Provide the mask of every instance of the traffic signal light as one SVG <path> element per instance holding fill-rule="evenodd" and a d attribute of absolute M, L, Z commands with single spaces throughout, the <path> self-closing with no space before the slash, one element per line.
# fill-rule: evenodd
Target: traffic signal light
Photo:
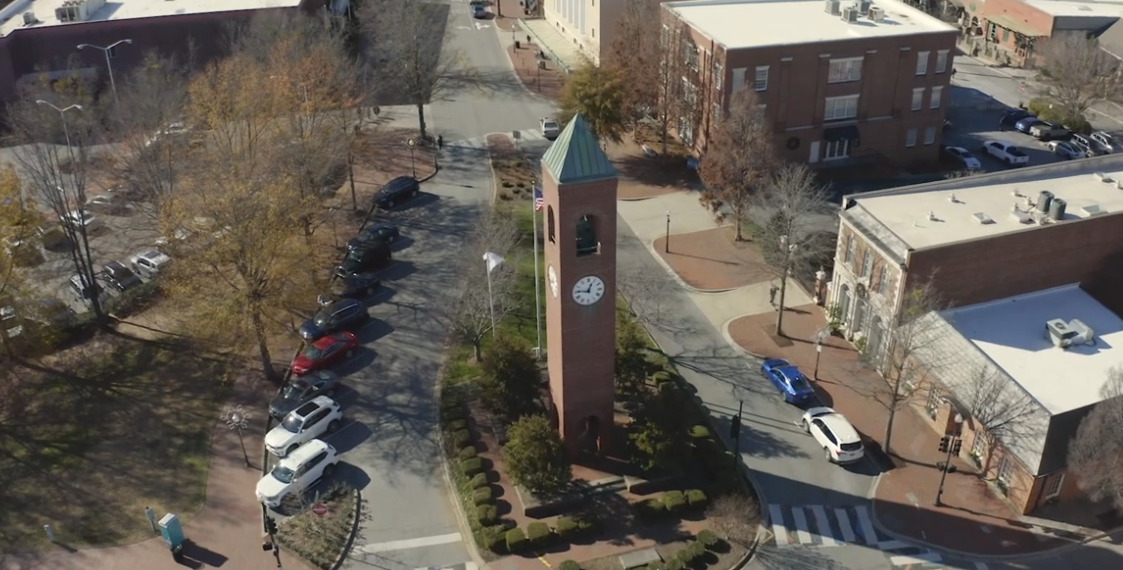
<path fill-rule="evenodd" d="M 956 438 L 953 442 L 951 448 L 951 454 L 958 456 L 960 453 L 962 445 L 962 439 Z"/>
<path fill-rule="evenodd" d="M 948 452 L 952 441 L 952 436 L 948 435 L 943 435 L 940 441 L 939 448 L 939 452 Z"/>
<path fill-rule="evenodd" d="M 273 535 L 277 533 L 277 525 L 274 519 L 267 517 L 265 523 L 266 529 L 269 535 Z"/>

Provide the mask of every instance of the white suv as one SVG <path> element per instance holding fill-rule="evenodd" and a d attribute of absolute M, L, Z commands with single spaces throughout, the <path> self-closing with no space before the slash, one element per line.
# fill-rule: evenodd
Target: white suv
<path fill-rule="evenodd" d="M 133 255 L 129 260 L 133 271 L 139 275 L 149 278 L 153 278 L 167 265 L 170 260 L 169 256 L 163 253 L 153 250 L 149 250 Z"/>
<path fill-rule="evenodd" d="M 320 480 L 333 474 L 339 461 L 336 450 L 329 444 L 321 440 L 315 439 L 301 446 L 287 457 L 279 461 L 259 482 L 256 487 L 256 498 L 270 508 L 277 508 L 286 496 L 293 493 L 302 493 Z"/>
<path fill-rule="evenodd" d="M 859 461 L 864 457 L 864 448 L 859 434 L 844 416 L 827 407 L 814 407 L 807 410 L 803 416 L 802 423 L 804 430 L 811 434 L 823 448 L 825 457 L 829 461 L 841 464 Z"/>
<path fill-rule="evenodd" d="M 266 434 L 264 442 L 268 451 L 278 457 L 284 457 L 296 450 L 301 444 L 328 432 L 333 432 L 338 429 L 342 420 L 342 413 L 340 405 L 327 396 L 319 396 L 297 408 L 285 416 L 281 423 Z"/>

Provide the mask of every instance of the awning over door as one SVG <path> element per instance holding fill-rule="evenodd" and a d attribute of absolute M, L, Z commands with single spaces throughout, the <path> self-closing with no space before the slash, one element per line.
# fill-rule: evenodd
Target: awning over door
<path fill-rule="evenodd" d="M 860 140 L 860 134 L 856 125 L 843 126 L 828 128 L 824 130 L 824 139 L 829 142 L 845 140 L 847 141 L 856 142 Z"/>

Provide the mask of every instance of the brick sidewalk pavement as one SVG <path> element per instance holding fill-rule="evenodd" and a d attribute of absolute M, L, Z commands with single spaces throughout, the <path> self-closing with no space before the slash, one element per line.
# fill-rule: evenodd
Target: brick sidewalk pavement
<path fill-rule="evenodd" d="M 266 403 L 271 394 L 271 385 L 245 377 L 235 384 L 228 405 L 241 405 L 251 411 L 249 428 L 245 434 L 245 443 L 252 467 L 246 468 L 237 434 L 219 421 L 213 434 L 205 504 L 202 512 L 183 527 L 190 544 L 183 551 L 189 568 L 222 568 L 226 570 L 258 570 L 275 566 L 271 554 L 262 551 L 261 508 L 253 491 L 261 475 L 260 467 Z M 66 551 L 61 545 L 58 551 L 36 555 L 12 555 L 0 559 L 0 570 L 28 570 L 49 568 L 53 570 L 182 570 L 183 566 L 173 561 L 161 538 L 157 537 L 140 543 L 108 548 Z M 282 560 L 287 570 L 308 570 L 308 566 L 282 549 Z"/>
<path fill-rule="evenodd" d="M 671 233 L 669 249 L 666 236 L 656 239 L 653 245 L 656 252 L 685 283 L 701 291 L 723 291 L 772 280 L 772 275 L 760 256 L 758 248 L 750 242 L 734 242 L 732 229 L 727 226 L 714 229 L 682 234 Z"/>

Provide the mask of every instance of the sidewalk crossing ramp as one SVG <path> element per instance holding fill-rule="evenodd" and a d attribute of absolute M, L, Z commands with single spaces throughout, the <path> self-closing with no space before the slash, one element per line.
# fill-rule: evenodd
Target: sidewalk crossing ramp
<path fill-rule="evenodd" d="M 819 505 L 809 505 L 797 506 L 771 504 L 769 508 L 769 523 L 776 545 L 781 548 L 799 545 L 808 546 L 830 547 L 851 544 L 865 545 L 885 550 L 879 546 L 885 542 L 889 546 L 894 546 L 893 541 L 878 534 L 873 524 L 867 506 L 861 505 L 838 507 Z"/>
<path fill-rule="evenodd" d="M 445 141 L 444 148 L 444 153 L 472 152 L 486 150 L 487 144 L 485 135 L 468 139 L 464 139 L 452 141 Z M 540 129 L 525 129 L 519 130 L 519 144 L 536 144 L 542 142 L 549 142 L 542 133 Z M 511 133 L 505 133 L 510 137 Z"/>

